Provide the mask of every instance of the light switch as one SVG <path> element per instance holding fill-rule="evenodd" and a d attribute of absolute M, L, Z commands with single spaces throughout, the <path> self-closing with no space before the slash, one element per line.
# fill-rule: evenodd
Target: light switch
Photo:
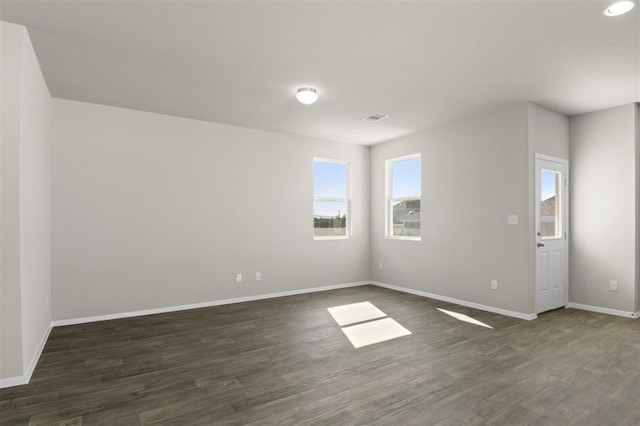
<path fill-rule="evenodd" d="M 508 224 L 511 225 L 518 225 L 519 221 L 519 219 L 518 215 L 508 215 Z"/>

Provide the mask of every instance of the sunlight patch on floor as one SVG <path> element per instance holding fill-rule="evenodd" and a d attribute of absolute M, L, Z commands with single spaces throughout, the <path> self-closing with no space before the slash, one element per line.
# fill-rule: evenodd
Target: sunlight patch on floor
<path fill-rule="evenodd" d="M 380 318 L 386 317 L 387 315 L 376 307 L 371 302 L 364 302 L 351 304 L 328 308 L 329 312 L 340 326 L 348 325 Z"/>
<path fill-rule="evenodd" d="M 436 308 L 440 311 L 452 317 L 465 322 L 481 326 L 488 328 L 493 329 L 493 327 L 475 319 L 464 314 L 454 312 L 439 308 Z"/>
<path fill-rule="evenodd" d="M 356 349 L 358 348 L 413 334 L 368 301 L 326 308 L 338 324 L 345 335 Z"/>
<path fill-rule="evenodd" d="M 342 328 L 342 330 L 355 348 L 358 348 L 386 341 L 400 337 L 412 334 L 411 332 L 391 318 L 386 318 L 378 320 L 372 321 Z"/>

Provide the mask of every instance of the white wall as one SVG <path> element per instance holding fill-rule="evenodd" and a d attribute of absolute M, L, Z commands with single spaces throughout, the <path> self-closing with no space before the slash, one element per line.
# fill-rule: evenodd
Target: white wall
<path fill-rule="evenodd" d="M 130 110 L 54 99 L 54 139 L 52 173 L 52 219 L 54 318 L 60 320 L 112 314 L 369 280 L 369 149 L 361 146 L 314 140 Z M 314 156 L 352 161 L 353 180 L 353 236 L 350 240 L 313 241 L 313 195 L 312 164 Z M 236 272 L 243 273 L 245 282 L 238 284 L 234 282 Z M 261 282 L 252 280 L 255 271 L 263 273 Z"/>
<path fill-rule="evenodd" d="M 2 223 L 0 244 L 2 248 L 1 291 L 1 313 L 0 379 L 22 375 L 22 361 L 20 263 L 20 223 L 19 214 L 20 196 L 19 192 L 20 162 L 20 114 L 23 42 L 25 32 L 23 27 L 0 22 L 2 66 L 2 113 L 0 117 L 2 126 L 1 155 L 1 217 Z"/>
<path fill-rule="evenodd" d="M 27 32 L 25 31 L 20 132 L 20 240 L 23 346 L 23 360 L 25 367 L 29 365 L 51 321 L 51 238 L 50 215 L 50 147 L 51 131 L 50 127 L 51 97 L 42 74 Z"/>
<path fill-rule="evenodd" d="M 570 147 L 569 142 L 569 118 L 562 114 L 539 106 L 535 104 L 529 103 L 529 138 L 533 153 L 542 154 L 568 160 Z"/>
<path fill-rule="evenodd" d="M 636 161 L 637 132 L 635 126 L 637 105 L 627 105 L 602 111 L 571 117 L 571 180 L 570 301 L 579 304 L 628 312 L 636 312 L 636 264 L 638 257 L 636 251 L 636 199 L 638 195 Z M 619 292 L 609 292 L 609 280 L 618 280 Z"/>
<path fill-rule="evenodd" d="M 519 313 L 530 313 L 529 294 L 529 189 L 528 104 L 523 104 L 461 121 L 447 126 L 372 147 L 371 159 L 372 263 L 371 275 L 375 281 Z M 418 242 L 385 239 L 384 225 L 385 159 L 419 152 L 422 157 L 422 240 Z M 520 225 L 507 225 L 508 214 L 518 214 Z M 499 280 L 499 291 L 490 290 L 491 279 Z M 383 270 L 379 270 L 379 262 L 383 262 Z"/>
<path fill-rule="evenodd" d="M 49 119 L 51 99 L 25 28 L 17 25 L 0 22 L 2 34 L 2 139 L 0 145 L 2 156 L 1 167 L 1 192 L 2 256 L 0 316 L 2 321 L 0 327 L 0 382 L 30 375 L 51 321 L 50 294 L 50 254 L 49 143 L 50 132 Z"/>
<path fill-rule="evenodd" d="M 562 159 L 569 160 L 570 143 L 569 118 L 562 114 L 530 103 L 528 114 L 529 160 L 529 211 L 533 213 L 529 215 L 529 235 L 534 238 L 530 240 L 529 249 L 529 312 L 535 311 L 535 305 L 536 289 L 535 285 L 536 261 L 536 252 L 532 245 L 538 242 L 535 237 L 536 227 L 534 213 L 536 208 L 535 193 L 535 154 L 541 154 Z"/>

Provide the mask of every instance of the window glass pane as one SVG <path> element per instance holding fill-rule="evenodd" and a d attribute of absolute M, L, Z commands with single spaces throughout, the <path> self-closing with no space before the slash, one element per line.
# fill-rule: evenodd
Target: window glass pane
<path fill-rule="evenodd" d="M 319 198 L 347 198 L 347 165 L 327 162 L 314 161 L 314 197 Z"/>
<path fill-rule="evenodd" d="M 541 170 L 540 179 L 541 196 L 540 205 L 540 222 L 539 227 L 541 237 L 546 238 L 560 237 L 561 229 L 560 231 L 559 210 L 559 197 L 560 173 L 546 170 Z"/>
<path fill-rule="evenodd" d="M 346 236 L 346 225 L 347 203 L 346 201 L 332 201 L 314 200 L 314 236 L 319 237 Z"/>
<path fill-rule="evenodd" d="M 391 201 L 392 221 L 392 235 L 397 236 L 420 237 L 420 199 L 412 199 L 414 200 Z"/>
<path fill-rule="evenodd" d="M 392 166 L 392 191 L 391 198 L 409 197 L 416 196 L 420 196 L 420 157 L 407 160 L 394 162 Z"/>

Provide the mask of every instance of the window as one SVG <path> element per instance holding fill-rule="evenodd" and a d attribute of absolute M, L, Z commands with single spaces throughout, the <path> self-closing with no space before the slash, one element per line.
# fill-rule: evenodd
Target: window
<path fill-rule="evenodd" d="M 415 154 L 388 160 L 386 162 L 387 192 L 386 218 L 387 227 L 386 238 L 414 240 L 420 240 L 421 217 L 420 213 L 421 205 L 421 160 L 419 154 Z"/>
<path fill-rule="evenodd" d="M 321 159 L 314 159 L 314 239 L 344 239 L 350 237 L 350 163 L 342 161 Z"/>
<path fill-rule="evenodd" d="M 561 176 L 559 172 L 542 169 L 540 172 L 540 198 L 540 220 L 539 229 L 541 239 L 550 238 L 561 238 L 560 206 L 559 202 L 560 194 L 560 186 Z"/>

